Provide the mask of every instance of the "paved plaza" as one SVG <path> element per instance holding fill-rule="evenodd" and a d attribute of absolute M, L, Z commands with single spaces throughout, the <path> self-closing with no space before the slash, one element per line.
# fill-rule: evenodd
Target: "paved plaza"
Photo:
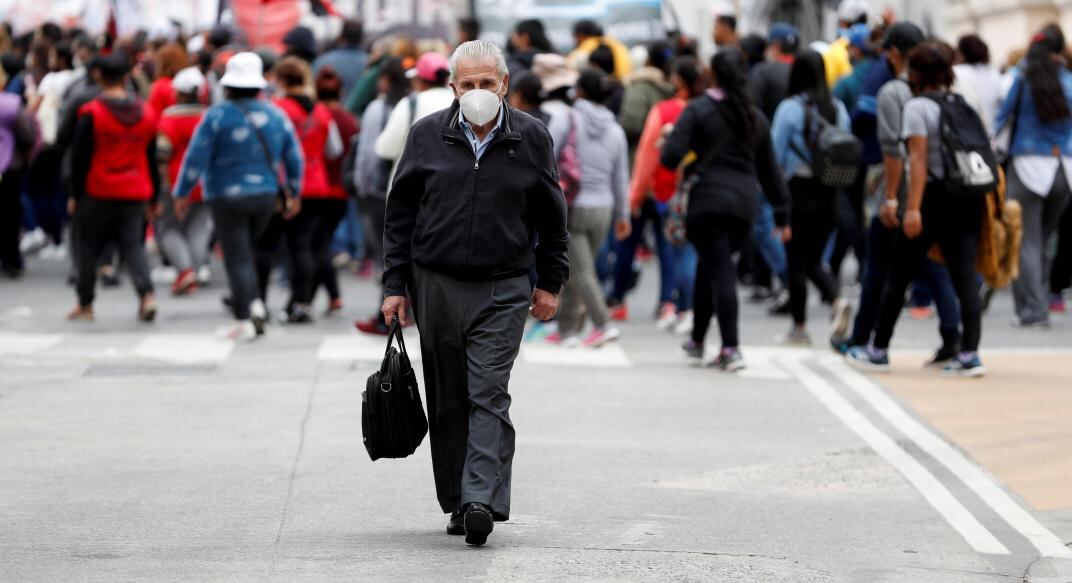
<path fill-rule="evenodd" d="M 865 377 L 824 348 L 826 308 L 812 305 L 814 350 L 777 347 L 773 339 L 789 322 L 767 316 L 763 305 L 743 304 L 741 330 L 750 367 L 738 376 L 685 365 L 678 336 L 656 331 L 648 313 L 655 300 L 654 271 L 644 273 L 620 342 L 596 351 L 525 344 L 512 376 L 513 416 L 518 434 L 511 521 L 498 524 L 486 548 L 469 548 L 444 532 L 446 521 L 436 504 L 427 441 L 410 459 L 370 462 L 361 444 L 360 391 L 383 352 L 383 340 L 351 333 L 350 319 L 367 315 L 378 293 L 372 282 L 343 277 L 349 315 L 303 327 L 272 327 L 264 339 L 240 346 L 214 339 L 213 330 L 224 322 L 220 282 L 192 298 L 162 297 L 158 323 L 139 326 L 130 285 L 100 292 L 96 324 L 67 324 L 62 317 L 75 301 L 58 263 L 34 262 L 25 281 L 0 283 L 0 582 L 124 581 L 489 581 L 999 582 L 1072 583 L 1072 320 L 1059 318 L 1048 332 L 1012 329 L 1010 298 L 1002 293 L 984 322 L 983 356 L 991 373 L 983 380 L 944 379 L 919 366 L 937 341 L 936 322 L 903 319 L 895 340 L 893 374 Z M 283 301 L 284 291 L 272 289 L 274 305 Z"/>

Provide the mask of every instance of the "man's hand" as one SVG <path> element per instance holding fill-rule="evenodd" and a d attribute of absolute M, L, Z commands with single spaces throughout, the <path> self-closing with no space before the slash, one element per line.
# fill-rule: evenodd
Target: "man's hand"
<path fill-rule="evenodd" d="M 155 202 L 150 202 L 146 207 L 146 216 L 149 221 L 153 222 L 161 218 L 163 214 L 163 206 Z"/>
<path fill-rule="evenodd" d="M 558 296 L 542 289 L 536 289 L 533 294 L 530 311 L 535 318 L 542 321 L 547 321 L 554 317 L 557 312 L 558 306 Z"/>
<path fill-rule="evenodd" d="M 916 210 L 909 210 L 905 213 L 904 220 L 904 234 L 910 239 L 916 239 L 922 233 L 923 225 L 920 211 Z"/>
<path fill-rule="evenodd" d="M 385 320 L 389 325 L 396 316 L 404 327 L 408 325 L 407 316 L 407 310 L 408 302 L 406 296 L 389 296 L 385 298 L 381 308 Z"/>
<path fill-rule="evenodd" d="M 615 226 L 615 233 L 617 241 L 622 241 L 626 239 L 631 235 L 632 231 L 631 221 L 628 219 L 617 219 Z"/>
<path fill-rule="evenodd" d="M 290 220 L 297 216 L 301 211 L 301 200 L 302 199 L 290 196 L 285 196 L 283 204 L 282 215 L 285 220 Z"/>
<path fill-rule="evenodd" d="M 185 197 L 183 198 L 177 198 L 173 199 L 173 209 L 176 217 L 181 220 L 184 220 L 187 214 L 190 204 L 190 199 Z"/>
<path fill-rule="evenodd" d="M 77 201 L 74 197 L 70 197 L 67 202 L 67 211 L 68 217 L 74 217 L 77 209 Z"/>

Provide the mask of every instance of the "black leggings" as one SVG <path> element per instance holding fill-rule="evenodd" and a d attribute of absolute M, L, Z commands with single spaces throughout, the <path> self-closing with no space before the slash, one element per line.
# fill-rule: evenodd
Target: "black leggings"
<path fill-rule="evenodd" d="M 692 338 L 702 345 L 706 332 L 712 313 L 717 314 L 723 349 L 739 347 L 738 319 L 737 276 L 733 255 L 739 251 L 744 241 L 751 231 L 751 223 L 728 215 L 706 214 L 688 215 L 686 226 L 689 240 L 695 247 L 699 256 L 694 311 L 695 324 Z"/>
<path fill-rule="evenodd" d="M 303 213 L 307 211 L 313 212 L 317 217 L 314 223 L 311 243 L 315 267 L 314 276 L 310 292 L 304 303 L 311 303 L 318 288 L 323 285 L 328 293 L 331 300 L 340 299 L 340 292 L 337 273 L 332 260 L 331 247 L 335 231 L 347 211 L 347 199 L 322 199 L 307 199 L 304 203 Z"/>
<path fill-rule="evenodd" d="M 1058 244 L 1051 271 L 1050 284 L 1052 293 L 1059 296 L 1064 290 L 1072 286 L 1072 204 L 1069 204 L 1063 214 L 1058 232 Z"/>
<path fill-rule="evenodd" d="M 792 239 L 786 246 L 788 266 L 790 305 L 794 323 L 802 326 L 806 321 L 807 296 L 808 290 L 807 283 L 809 279 L 817 286 L 824 302 L 833 302 L 839 295 L 837 282 L 823 264 L 823 254 L 837 221 L 836 190 L 819 183 L 816 179 L 795 177 L 788 183 L 793 202 L 791 217 Z"/>
<path fill-rule="evenodd" d="M 909 239 L 900 230 L 891 269 L 882 298 L 874 345 L 880 349 L 888 348 L 898 318 L 902 310 L 908 285 L 923 271 L 929 249 L 937 242 L 942 253 L 960 304 L 962 328 L 962 350 L 969 352 L 978 351 L 981 335 L 981 309 L 977 283 L 976 260 L 979 232 L 983 207 L 983 197 L 951 197 L 940 183 L 928 183 L 921 211 L 923 227 L 921 235 L 915 239 Z"/>
<path fill-rule="evenodd" d="M 256 267 L 259 298 L 267 304 L 267 294 L 271 272 L 279 253 L 280 247 L 280 242 L 282 238 L 286 221 L 282 217 L 280 213 L 275 212 L 270 218 L 257 240 L 254 254 Z"/>
<path fill-rule="evenodd" d="M 89 307 L 94 302 L 98 259 L 107 243 L 114 242 L 118 244 L 121 260 L 129 271 L 138 296 L 143 297 L 154 290 L 150 279 L 149 266 L 144 244 L 145 232 L 145 202 L 100 199 L 85 195 L 78 203 L 75 219 L 78 224 L 77 232 L 79 240 L 77 292 L 80 306 Z"/>

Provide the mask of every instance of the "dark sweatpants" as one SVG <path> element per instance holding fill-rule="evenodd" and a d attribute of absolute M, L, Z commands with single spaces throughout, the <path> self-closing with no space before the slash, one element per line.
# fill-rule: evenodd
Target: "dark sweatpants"
<path fill-rule="evenodd" d="M 444 513 L 450 513 L 471 502 L 489 505 L 497 521 L 509 519 L 512 460 L 514 452 L 515 432 L 509 414 L 510 398 L 508 386 L 511 370 L 519 351 L 531 296 L 531 288 L 527 275 L 494 281 L 462 281 L 414 266 L 411 296 L 421 338 L 432 462 L 438 500 Z"/>
<path fill-rule="evenodd" d="M 149 266 L 144 244 L 146 206 L 145 202 L 101 199 L 86 195 L 78 202 L 75 219 L 78 224 L 78 268 L 77 291 L 80 305 L 88 308 L 94 301 L 98 259 L 105 245 L 111 241 L 118 244 L 121 262 L 129 271 L 138 296 L 143 297 L 154 290 L 150 279 Z"/>
<path fill-rule="evenodd" d="M 275 213 L 276 199 L 274 195 L 210 200 L 208 204 L 212 212 L 215 227 L 224 255 L 224 261 L 231 293 L 234 316 L 236 320 L 247 320 L 251 317 L 250 306 L 253 300 L 258 298 L 260 291 L 255 259 L 256 245 Z"/>
<path fill-rule="evenodd" d="M 738 326 L 739 306 L 737 295 L 737 281 L 733 255 L 738 252 L 750 233 L 751 226 L 747 221 L 732 216 L 709 213 L 688 215 L 686 223 L 688 238 L 696 249 L 699 259 L 694 307 L 694 322 L 693 339 L 699 344 L 703 344 L 712 313 L 717 316 L 723 348 L 735 348 L 739 346 Z"/>

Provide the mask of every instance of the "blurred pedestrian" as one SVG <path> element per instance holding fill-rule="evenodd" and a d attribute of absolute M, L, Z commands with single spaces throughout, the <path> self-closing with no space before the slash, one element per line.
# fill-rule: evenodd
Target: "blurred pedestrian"
<path fill-rule="evenodd" d="M 289 119 L 277 108 L 257 97 L 267 84 L 262 72 L 262 61 L 255 53 L 243 52 L 232 57 L 220 82 L 228 98 L 207 110 L 190 143 L 173 190 L 177 213 L 183 213 L 194 188 L 201 182 L 205 202 L 211 211 L 224 256 L 230 290 L 230 304 L 235 320 L 233 325 L 220 330 L 219 334 L 226 338 L 250 341 L 264 331 L 267 310 L 259 291 L 258 265 L 255 260 L 257 244 L 279 206 L 288 217 L 295 212 L 303 176 L 302 150 Z"/>
<path fill-rule="evenodd" d="M 518 74 L 530 70 L 533 65 L 533 60 L 536 55 L 542 53 L 555 53 L 553 46 L 547 36 L 543 23 L 535 18 L 518 21 L 513 30 L 508 45 L 508 66 L 510 71 L 512 82 L 516 82 Z"/>
<path fill-rule="evenodd" d="M 178 272 L 170 292 L 177 296 L 192 294 L 198 290 L 198 270 L 205 268 L 213 231 L 211 211 L 203 202 L 202 188 L 198 183 L 192 190 L 182 216 L 177 213 L 170 195 L 171 188 L 176 185 L 181 165 L 197 125 L 201 122 L 205 109 L 200 103 L 200 96 L 207 83 L 200 70 L 195 67 L 189 67 L 177 72 L 171 84 L 177 96 L 177 103 L 165 109 L 159 123 L 157 142 L 157 155 L 161 167 L 161 189 L 164 205 L 163 214 L 156 223 L 156 238 L 163 254 Z"/>
<path fill-rule="evenodd" d="M 596 258 L 612 226 L 615 238 L 620 241 L 628 237 L 631 229 L 628 200 L 629 161 L 627 138 L 612 113 L 602 103 L 607 96 L 609 81 L 606 73 L 599 69 L 589 68 L 581 71 L 575 90 L 577 98 L 573 107 L 574 128 L 580 172 L 580 188 L 568 211 L 570 279 L 563 288 L 558 319 L 559 331 L 547 337 L 548 342 L 595 348 L 618 339 L 621 331 L 611 325 L 607 307 L 596 269 Z M 585 316 L 592 320 L 593 330 L 582 339 Z"/>
<path fill-rule="evenodd" d="M 1025 327 L 1049 327 L 1046 260 L 1049 239 L 1059 225 L 1062 214 L 1072 198 L 1069 173 L 1072 169 L 1072 76 L 1065 60 L 1065 38 L 1059 26 L 1050 25 L 1034 36 L 1024 62 L 1014 70 L 1014 81 L 998 112 L 997 127 L 1002 126 L 1015 115 L 1015 135 L 1011 138 L 1008 193 L 1010 199 L 1019 201 L 1023 211 L 1024 237 L 1021 249 L 1020 276 L 1012 285 L 1017 325 Z"/>
<path fill-rule="evenodd" d="M 791 234 L 787 227 L 788 195 L 784 182 L 780 179 L 766 118 L 752 103 L 746 84 L 745 57 L 738 49 L 728 49 L 715 54 L 711 61 L 712 87 L 704 96 L 691 99 L 662 147 L 661 164 L 668 168 L 678 168 L 690 151 L 695 153 L 695 161 L 684 169 L 683 179 L 691 182 L 685 222 L 688 240 L 696 247 L 702 267 L 710 279 L 710 300 L 720 328 L 722 347 L 713 365 L 729 373 L 744 368 L 745 362 L 740 350 L 738 298 L 733 257 L 749 235 L 759 207 L 756 183 L 761 184 L 765 195 L 772 204 L 780 236 L 787 239 Z M 687 355 L 699 359 L 704 353 L 703 342 L 710 321 L 696 320 L 693 335 L 694 344 L 685 346 Z"/>
<path fill-rule="evenodd" d="M 139 301 L 137 316 L 140 321 L 153 322 L 157 309 L 144 242 L 145 216 L 156 216 L 160 177 L 157 168 L 156 139 L 157 119 L 152 107 L 127 91 L 125 83 L 130 70 L 129 59 L 125 53 L 118 51 L 99 59 L 100 95 L 79 108 L 72 148 L 77 154 L 73 161 L 69 210 L 78 224 L 78 276 L 77 285 L 78 305 L 68 315 L 69 320 L 93 321 L 97 261 L 106 242 L 117 241 L 122 262 L 130 272 Z"/>
<path fill-rule="evenodd" d="M 177 102 L 177 96 L 173 84 L 174 76 L 189 65 L 189 60 L 183 46 L 176 43 L 169 43 L 160 48 L 155 55 L 156 66 L 155 71 L 156 77 L 150 88 L 148 101 L 157 116 L 161 115 L 163 111 Z"/>
<path fill-rule="evenodd" d="M 418 59 L 415 66 L 408 70 L 406 74 L 413 84 L 413 96 L 397 103 L 376 142 L 375 152 L 379 157 L 390 160 L 398 160 L 401 156 L 411 128 L 417 121 L 431 114 L 448 108 L 454 99 L 454 95 L 447 85 L 450 74 L 447 58 L 438 53 L 428 51 Z"/>
<path fill-rule="evenodd" d="M 363 24 L 357 20 L 346 20 L 343 24 L 342 30 L 335 43 L 335 47 L 316 58 L 312 65 L 314 75 L 318 74 L 325 67 L 331 67 L 342 82 L 340 98 L 344 102 L 357 85 L 365 70 L 368 60 L 368 54 L 362 49 L 363 33 Z"/>
<path fill-rule="evenodd" d="M 23 171 L 29 166 L 31 150 L 35 140 L 36 128 L 32 115 L 23 107 L 21 99 L 18 95 L 2 91 L 7 83 L 6 73 L 0 69 L 0 178 L 0 262 L 0 273 L 14 279 L 22 276 L 24 269 L 20 248 L 20 240 L 22 213 L 21 192 Z"/>

